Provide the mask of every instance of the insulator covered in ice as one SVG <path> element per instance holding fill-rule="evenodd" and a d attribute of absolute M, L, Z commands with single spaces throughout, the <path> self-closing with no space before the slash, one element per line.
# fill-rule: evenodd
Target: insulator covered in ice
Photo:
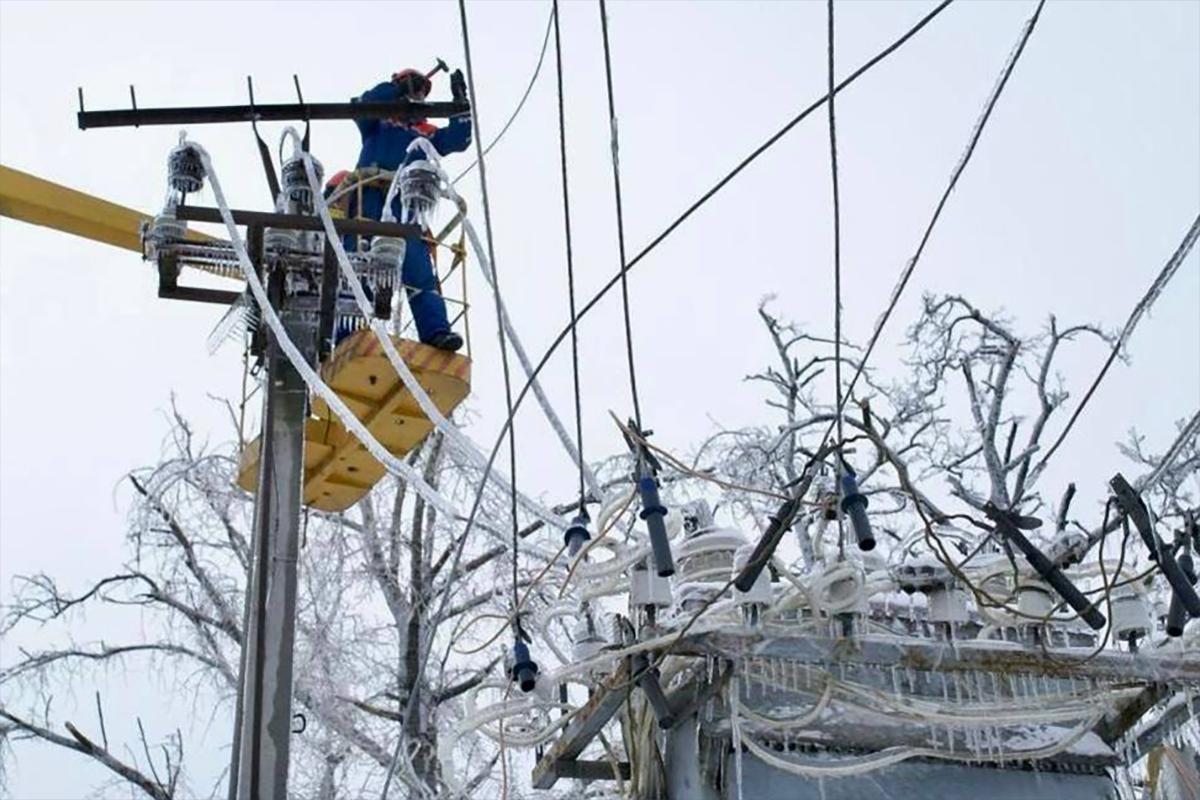
<path fill-rule="evenodd" d="M 309 213 L 313 207 L 313 198 L 312 185 L 309 180 L 305 162 L 302 156 L 297 155 L 284 163 L 281 169 L 281 190 L 286 200 L 295 206 L 296 210 L 302 213 Z M 317 159 L 312 158 L 318 186 L 323 179 L 323 167 Z"/>
<path fill-rule="evenodd" d="M 1123 586 L 1113 592 L 1111 599 L 1111 627 L 1113 634 L 1117 639 L 1133 643 L 1149 634 L 1152 629 L 1150 610 L 1145 597 L 1132 586 Z"/>
<path fill-rule="evenodd" d="M 153 248 L 161 247 L 164 243 L 182 241 L 187 235 L 187 222 L 176 218 L 173 213 L 164 213 L 156 216 L 151 224 L 144 230 L 143 237 Z"/>
<path fill-rule="evenodd" d="M 679 509 L 685 536 L 690 537 L 700 532 L 712 529 L 714 524 L 713 514 L 708 502 L 703 499 L 699 499 L 682 504 Z"/>
<path fill-rule="evenodd" d="M 205 169 L 198 150 L 192 144 L 182 143 L 170 151 L 168 158 L 168 182 L 172 189 L 185 193 L 193 193 L 198 191 L 203 187 L 206 174 Z"/>
<path fill-rule="evenodd" d="M 282 255 L 298 247 L 298 232 L 293 230 L 280 228 L 269 228 L 264 231 L 263 242 L 265 251 L 277 255 Z"/>
<path fill-rule="evenodd" d="M 576 662 L 585 661 L 595 656 L 606 646 L 607 642 L 589 612 L 585 611 L 575 626 L 573 640 L 573 657 Z"/>
<path fill-rule="evenodd" d="M 929 591 L 949 585 L 953 580 L 948 568 L 933 557 L 921 557 L 911 558 L 891 569 L 892 576 L 901 589 L 907 594 L 911 594 L 917 591 Z"/>
<path fill-rule="evenodd" d="M 809 593 L 813 600 L 814 604 L 830 613 L 866 613 L 869 608 L 869 598 L 865 590 L 865 575 L 860 567 L 849 562 L 838 562 L 829 566 L 819 575 L 814 578 L 809 588 Z"/>
<path fill-rule="evenodd" d="M 418 160 L 405 165 L 400 171 L 398 179 L 399 189 L 402 206 L 409 212 L 423 218 L 432 213 L 436 207 L 440 191 L 440 178 L 437 168 L 427 160 Z"/>
<path fill-rule="evenodd" d="M 401 268 L 406 252 L 406 242 L 403 238 L 376 236 L 371 242 L 369 256 L 372 267 L 379 270 L 397 270 Z"/>
<path fill-rule="evenodd" d="M 758 576 L 750 588 L 746 591 L 735 589 L 735 600 L 740 605 L 769 606 L 772 600 L 772 595 L 770 575 L 764 570 Z M 746 543 L 737 548 L 734 554 L 732 572 L 731 577 L 738 575 L 749 561 L 756 547 L 751 543 Z"/>
<path fill-rule="evenodd" d="M 1022 582 L 1017 591 L 1017 610 L 1028 617 L 1043 618 L 1050 614 L 1055 605 L 1054 595 L 1050 586 L 1041 580 L 1028 578 Z M 1021 619 L 1022 624 L 1035 623 L 1034 619 Z"/>
<path fill-rule="evenodd" d="M 669 607 L 672 603 L 671 585 L 667 578 L 659 575 L 655 570 L 649 568 L 645 561 L 639 561 L 630 570 L 630 598 L 632 603 L 637 606 L 652 606 L 658 608 Z"/>
<path fill-rule="evenodd" d="M 681 584 L 686 583 L 704 582 L 724 585 L 728 580 L 734 561 L 734 555 L 746 542 L 746 538 L 738 530 L 710 527 L 705 527 L 690 534 L 676 548 L 676 557 L 678 561 L 677 582 Z"/>
<path fill-rule="evenodd" d="M 954 623 L 967 621 L 970 617 L 967 610 L 965 593 L 959 588 L 952 586 L 940 586 L 929 591 L 928 596 L 927 617 L 932 622 Z"/>

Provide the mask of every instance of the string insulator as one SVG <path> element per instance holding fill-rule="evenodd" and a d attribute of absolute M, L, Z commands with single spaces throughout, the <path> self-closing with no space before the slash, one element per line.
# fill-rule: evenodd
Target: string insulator
<path fill-rule="evenodd" d="M 168 156 L 168 182 L 171 188 L 179 192 L 188 193 L 198 192 L 203 188 L 206 172 L 198 150 L 193 145 L 184 143 L 177 146 L 171 150 Z"/>

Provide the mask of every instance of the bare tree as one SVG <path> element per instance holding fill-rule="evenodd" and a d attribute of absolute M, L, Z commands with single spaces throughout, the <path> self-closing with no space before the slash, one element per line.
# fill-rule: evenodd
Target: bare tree
<path fill-rule="evenodd" d="M 462 531 L 462 520 L 448 519 L 397 481 L 388 478 L 355 508 L 344 514 L 308 513 L 304 521 L 294 694 L 297 736 L 292 773 L 296 796 L 332 798 L 379 791 L 390 775 L 396 796 L 433 796 L 440 790 L 437 732 L 455 713 L 456 701 L 497 666 L 493 654 L 458 658 L 450 665 L 437 653 L 422 673 L 418 664 L 431 648 L 445 650 L 447 642 L 431 633 L 464 614 L 502 608 L 489 573 L 502 567 L 508 554 L 482 524 L 457 574 L 449 575 L 450 554 Z M 237 452 L 233 446 L 209 449 L 197 443 L 184 416 L 175 408 L 162 462 L 127 476 L 134 498 L 127 540 L 130 556 L 122 572 L 102 577 L 80 591 L 71 591 L 46 574 L 18 577 L 0 632 L 72 618 L 94 605 L 150 614 L 156 634 L 147 640 L 116 644 L 101 640 L 22 654 L 0 669 L 5 700 L 0 705 L 0 734 L 10 744 L 32 739 L 71 750 L 108 768 L 115 776 L 154 798 L 223 795 L 222 789 L 189 784 L 181 734 L 174 733 L 164 742 L 108 743 L 99 694 L 97 723 L 58 719 L 50 700 L 57 689 L 87 687 L 90 670 L 112 665 L 136 671 L 158 666 L 180 676 L 178 690 L 215 698 L 228 709 L 236 698 L 253 499 L 236 487 Z M 471 488 L 436 434 L 408 457 L 431 485 L 462 502 Z M 432 619 L 443 592 L 453 596 L 441 620 Z"/>
<path fill-rule="evenodd" d="M 380 794 L 390 785 L 409 798 L 445 795 L 446 777 L 439 750 L 473 690 L 504 679 L 500 651 L 511 641 L 511 549 L 503 509 L 487 508 L 468 535 L 462 518 L 451 518 L 389 478 L 346 514 L 309 513 L 304 528 L 294 697 L 299 718 L 291 779 L 297 796 L 326 798 Z M 147 641 L 84 643 L 26 653 L 0 668 L 0 732 L 10 743 L 32 738 L 92 759 L 147 796 L 165 798 L 221 794 L 190 783 L 181 733 L 160 742 L 109 743 L 98 698 L 97 723 L 61 720 L 50 703 L 56 688 L 87 686 L 88 670 L 109 663 L 149 662 L 175 668 L 182 689 L 215 697 L 230 708 L 237 682 L 252 500 L 235 487 L 236 451 L 198 445 L 184 418 L 176 411 L 161 463 L 128 476 L 134 496 L 125 569 L 72 593 L 45 574 L 20 578 L 1 631 L 63 619 L 94 605 L 153 613 L 161 624 Z M 1062 349 L 1088 337 L 1110 343 L 1113 335 L 1093 325 L 1062 326 L 1052 317 L 1036 335 L 1021 334 L 1004 316 L 985 313 L 962 297 L 927 297 L 919 318 L 907 333 L 903 377 L 888 381 L 866 368 L 843 412 L 844 457 L 870 500 L 873 525 L 893 543 L 934 524 L 980 525 L 986 503 L 1053 518 L 1043 531 L 1102 537 L 1102 521 L 1078 522 L 1071 512 L 1072 489 L 1054 505 L 1035 458 L 1070 398 L 1055 368 Z M 834 503 L 836 464 L 817 453 L 837 422 L 829 369 L 839 349 L 848 375 L 860 368 L 861 349 L 809 334 L 762 306 L 760 310 L 776 361 L 748 379 L 767 388 L 769 413 L 722 430 L 696 446 L 689 463 L 664 453 L 663 490 L 671 502 L 707 495 L 749 527 L 761 529 L 805 469 L 817 461 L 825 474 L 812 502 Z M 1184 529 L 1196 510 L 1200 416 L 1193 416 L 1173 443 L 1151 446 L 1135 433 L 1120 448 L 1160 521 Z M 570 574 L 553 539 L 542 540 L 540 521 L 524 523 L 518 575 L 521 614 L 537 615 L 557 607 Z M 511 774 L 502 742 L 482 735 L 455 740 L 455 784 L 477 797 L 516 796 L 522 780 Z M 469 508 L 476 473 L 435 435 L 407 458 L 457 508 Z M 598 466 L 605 489 L 629 484 L 632 462 L 625 453 Z M 562 625 L 539 627 L 552 653 L 562 653 L 572 639 Z M 973 557 L 960 537 L 933 555 L 951 561 Z M 627 756 L 618 738 L 600 755 L 613 761 Z M 611 535 L 631 542 L 634 514 Z M 449 574 L 459 544 L 465 549 L 457 571 Z"/>

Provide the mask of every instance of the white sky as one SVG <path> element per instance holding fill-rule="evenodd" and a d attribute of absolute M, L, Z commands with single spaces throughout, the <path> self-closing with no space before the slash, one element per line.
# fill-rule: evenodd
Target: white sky
<path fill-rule="evenodd" d="M 962 293 L 986 309 L 1005 308 L 1024 332 L 1040 330 L 1048 313 L 1118 328 L 1200 209 L 1200 2 L 1050 2 L 873 362 L 886 373 L 900 370 L 895 344 L 926 291 Z M 126 252 L 6 220 L 0 223 L 0 586 L 17 574 L 48 570 L 73 588 L 115 570 L 124 557 L 125 471 L 156 459 L 172 391 L 201 436 L 229 437 L 224 411 L 206 395 L 236 396 L 241 374 L 236 346 L 209 357 L 204 343 L 220 309 L 155 299 L 155 270 Z M 240 103 L 250 73 L 260 102 L 292 102 L 291 74 L 298 72 L 308 101 L 346 100 L 405 65 L 463 64 L 456 5 L 367 3 L 0 3 L 0 161 L 149 212 L 162 203 L 165 157 L 178 132 L 168 128 L 77 130 L 76 87 L 82 84 L 89 109 L 124 107 L 135 82 L 140 106 Z M 755 312 L 760 296 L 778 293 L 777 310 L 798 321 L 830 330 L 832 250 L 827 132 L 823 111 L 797 127 L 630 274 L 643 413 L 663 446 L 682 451 L 715 429 L 765 421 L 760 390 L 740 380 L 773 357 Z M 629 253 L 633 254 L 742 157 L 825 89 L 824 3 L 613 3 L 610 10 Z M 921 232 L 1033 2 L 959 3 L 838 98 L 846 332 L 864 341 Z M 1112 444 L 1135 424 L 1160 448 L 1200 400 L 1200 254 L 1194 253 L 1130 344 L 1131 366 L 1116 366 L 1047 473 L 1047 488 L 1076 480 L 1087 503 L 1122 463 Z M 488 161 L 499 275 L 520 332 L 535 358 L 567 319 L 552 51 L 527 108 Z M 617 265 L 598 12 L 591 2 L 566 2 L 563 19 L 576 266 L 583 298 L 612 275 Z M 549 4 L 487 2 L 470 6 L 483 135 L 490 141 L 524 90 L 543 35 Z M 581 325 L 586 445 L 595 458 L 621 447 L 606 412 L 629 413 L 617 292 Z M 183 722 L 192 752 L 225 740 L 228 722 L 219 717 L 205 741 L 206 712 L 164 702 L 153 676 L 136 673 L 104 685 L 110 737 L 141 713 L 153 738 Z M 932 3 L 858 1 L 837 5 L 839 74 L 845 75 L 908 28 Z M 23 746 L 9 789 L 19 799 L 76 797 L 105 777 L 83 759 Z M 196 126 L 236 207 L 267 208 L 265 187 L 248 127 Z M 572 491 L 567 461 L 531 405 L 518 419 L 520 483 L 526 492 L 558 500 Z M 473 437 L 490 446 L 504 404 L 491 319 L 475 273 Z M 359 142 L 351 122 L 317 123 L 312 147 L 330 172 L 353 163 Z M 1070 349 L 1059 364 L 1078 397 L 1105 357 L 1090 343 Z M 56 698 L 57 717 L 94 726 L 90 682 Z M 569 349 L 564 347 L 547 372 L 547 386 L 570 424 Z M 129 640 L 139 633 L 95 618 L 75 629 L 79 639 Z M 466 182 L 467 198 L 478 213 L 477 184 Z M 11 662 L 16 641 L 7 641 L 0 662 Z M 447 163 L 453 173 L 471 160 L 460 155 Z"/>

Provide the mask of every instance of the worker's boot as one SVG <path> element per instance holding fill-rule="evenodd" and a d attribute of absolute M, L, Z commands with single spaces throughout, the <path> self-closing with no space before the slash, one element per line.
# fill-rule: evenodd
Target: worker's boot
<path fill-rule="evenodd" d="M 434 335 L 425 343 L 438 349 L 450 352 L 457 352 L 463 345 L 463 339 L 459 334 L 453 331 L 444 331 Z"/>

